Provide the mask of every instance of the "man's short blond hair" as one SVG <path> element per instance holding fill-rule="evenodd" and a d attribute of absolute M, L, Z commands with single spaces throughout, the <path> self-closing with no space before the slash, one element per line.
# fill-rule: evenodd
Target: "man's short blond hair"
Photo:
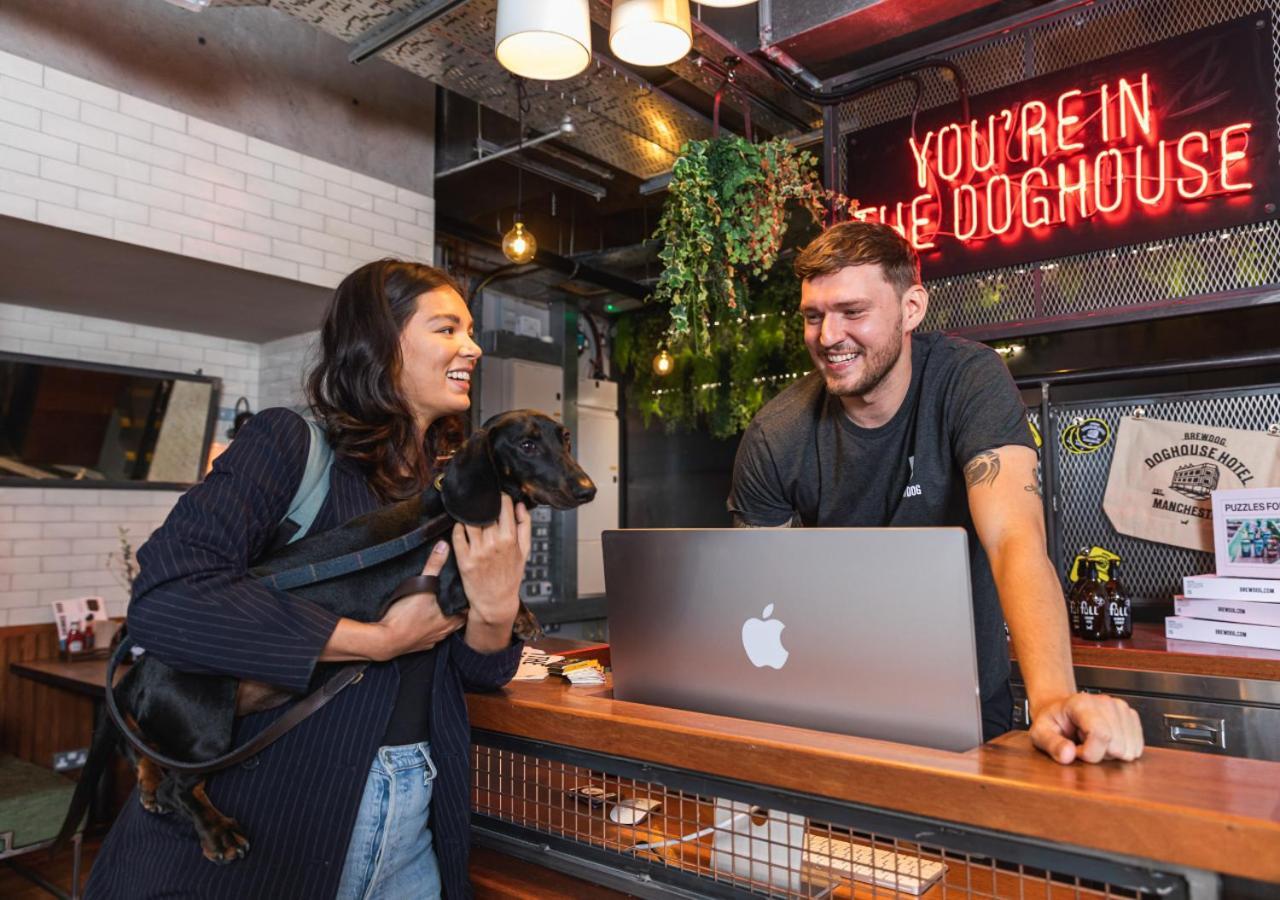
<path fill-rule="evenodd" d="M 808 244 L 795 258 L 795 271 L 801 281 L 837 272 L 847 267 L 872 264 L 879 265 L 885 278 L 895 289 L 900 297 L 913 286 L 921 283 L 919 257 L 908 241 L 891 227 L 878 223 L 851 221 L 832 226 Z"/>

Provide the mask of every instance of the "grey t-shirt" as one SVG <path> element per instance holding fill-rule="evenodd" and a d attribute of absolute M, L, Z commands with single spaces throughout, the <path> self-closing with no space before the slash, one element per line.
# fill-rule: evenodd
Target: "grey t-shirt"
<path fill-rule="evenodd" d="M 770 527 L 793 522 L 805 526 L 958 526 L 968 530 L 976 641 L 985 731 L 990 735 L 1009 726 L 1008 694 L 1009 660 L 1002 615 L 988 559 L 977 537 L 969 510 L 963 469 L 978 453 L 1007 445 L 1035 446 L 1027 423 L 1025 407 L 1002 359 L 984 345 L 938 334 L 912 336 L 912 381 L 902 406 L 887 424 L 869 430 L 850 421 L 837 397 L 828 394 L 820 373 L 812 372 L 783 391 L 759 412 L 745 433 L 738 449 L 728 507 L 738 524 Z"/>

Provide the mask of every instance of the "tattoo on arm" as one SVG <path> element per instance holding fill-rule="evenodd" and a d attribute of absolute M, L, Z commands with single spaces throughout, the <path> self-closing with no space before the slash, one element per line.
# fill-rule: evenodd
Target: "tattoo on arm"
<path fill-rule="evenodd" d="M 1024 485 L 1024 490 L 1035 494 L 1038 496 L 1043 497 L 1043 493 L 1039 485 L 1035 483 Z"/>
<path fill-rule="evenodd" d="M 998 454 L 994 451 L 985 451 L 972 459 L 965 467 L 964 471 L 966 482 L 969 487 L 985 484 L 992 484 L 1000 472 L 1001 464 Z"/>

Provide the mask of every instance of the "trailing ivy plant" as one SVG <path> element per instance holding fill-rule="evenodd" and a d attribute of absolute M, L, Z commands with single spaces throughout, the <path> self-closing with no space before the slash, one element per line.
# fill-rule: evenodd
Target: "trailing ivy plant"
<path fill-rule="evenodd" d="M 705 346 L 697 352 L 686 338 L 672 342 L 668 333 L 669 320 L 663 308 L 651 307 L 619 318 L 611 348 L 614 363 L 629 375 L 628 400 L 641 412 L 646 427 L 657 416 L 669 431 L 704 427 L 717 438 L 727 438 L 743 430 L 763 404 L 812 365 L 803 341 L 803 322 L 798 312 L 799 284 L 793 274 L 764 280 L 750 279 L 742 289 L 752 312 L 747 318 L 734 309 L 708 313 Z M 659 377 L 652 370 L 653 356 L 664 346 L 676 360 L 671 374 Z"/>
<path fill-rule="evenodd" d="M 824 202 L 849 203 L 825 191 L 818 180 L 814 155 L 797 150 L 781 137 L 755 145 L 737 136 L 685 143 L 674 165 L 667 198 L 655 236 L 663 242 L 660 258 L 664 267 L 652 299 L 669 307 L 669 339 L 687 342 L 696 353 L 710 346 L 712 323 L 733 315 L 741 318 L 749 312 L 741 292 L 744 277 L 764 278 L 777 260 L 787 228 L 788 203 L 800 207 L 819 224 L 825 211 Z"/>

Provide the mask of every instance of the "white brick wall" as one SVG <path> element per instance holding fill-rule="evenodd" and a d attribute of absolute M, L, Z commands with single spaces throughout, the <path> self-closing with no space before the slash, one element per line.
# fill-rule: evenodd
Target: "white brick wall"
<path fill-rule="evenodd" d="M 282 406 L 301 411 L 306 404 L 303 380 L 316 361 L 319 332 L 313 331 L 262 344 L 260 348 L 259 395 L 262 408 Z"/>
<path fill-rule="evenodd" d="M 125 613 L 126 593 L 108 569 L 107 555 L 119 551 L 117 527 L 125 527 L 135 551 L 168 514 L 180 494 L 170 491 L 17 487 L 0 489 L 0 626 L 52 622 L 51 600 L 94 595 L 105 597 L 111 616 Z M 0 303 L 0 350 L 66 359 L 193 373 L 198 369 L 222 379 L 221 410 L 215 441 L 224 441 L 237 397 L 246 396 L 252 408 L 258 410 L 260 345 L 211 336 Z"/>
<path fill-rule="evenodd" d="M 434 202 L 431 198 L 70 75 L 0 51 L 0 214 L 328 287 L 362 263 L 388 255 L 431 261 L 433 254 Z"/>

